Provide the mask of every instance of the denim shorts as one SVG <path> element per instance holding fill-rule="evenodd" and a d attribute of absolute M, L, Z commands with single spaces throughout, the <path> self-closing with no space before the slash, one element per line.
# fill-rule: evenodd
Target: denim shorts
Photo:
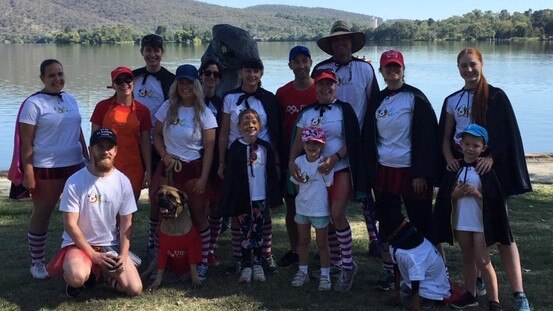
<path fill-rule="evenodd" d="M 296 214 L 294 218 L 295 222 L 298 224 L 310 224 L 316 229 L 320 229 L 324 228 L 328 226 L 330 222 L 330 216 L 307 216 L 299 214 Z"/>

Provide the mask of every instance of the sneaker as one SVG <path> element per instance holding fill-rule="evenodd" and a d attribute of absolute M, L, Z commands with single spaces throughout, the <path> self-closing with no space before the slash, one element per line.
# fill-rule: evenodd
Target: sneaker
<path fill-rule="evenodd" d="M 252 278 L 252 268 L 250 267 L 245 267 L 241 269 L 239 280 L 238 282 L 241 283 L 250 283 Z"/>
<path fill-rule="evenodd" d="M 287 268 L 293 265 L 298 263 L 299 259 L 299 255 L 292 251 L 290 250 L 280 258 L 277 263 L 279 267 L 283 268 Z"/>
<path fill-rule="evenodd" d="M 341 268 L 337 266 L 333 265 L 331 265 L 330 270 L 330 278 L 333 280 L 337 281 L 341 273 Z M 311 273 L 311 277 L 315 279 L 320 279 L 320 269 L 316 270 L 313 270 Z"/>
<path fill-rule="evenodd" d="M 489 301 L 489 306 L 488 310 L 491 311 L 501 311 L 503 310 L 501 304 L 498 302 L 493 301 Z"/>
<path fill-rule="evenodd" d="M 271 256 L 264 258 L 263 259 L 263 266 L 265 270 L 268 274 L 274 274 L 278 273 L 278 266 L 274 258 L 275 257 L 271 255 Z"/>
<path fill-rule="evenodd" d="M 530 311 L 529 301 L 528 300 L 524 293 L 517 293 L 515 297 L 515 306 L 514 310 L 517 311 Z"/>
<path fill-rule="evenodd" d="M 265 282 L 266 280 L 265 274 L 262 266 L 257 264 L 254 264 L 253 267 L 253 281 L 260 282 Z"/>
<path fill-rule="evenodd" d="M 369 243 L 368 252 L 368 256 L 371 257 L 381 258 L 381 253 L 379 245 L 377 240 L 373 240 Z"/>
<path fill-rule="evenodd" d="M 72 287 L 67 284 L 66 283 L 65 292 L 66 296 L 71 298 L 75 298 L 79 296 L 82 292 L 83 290 L 83 286 L 79 287 Z"/>
<path fill-rule="evenodd" d="M 208 255 L 208 265 L 211 266 L 217 266 L 221 263 L 220 262 L 218 258 L 214 253 L 210 252 Z"/>
<path fill-rule="evenodd" d="M 394 274 L 386 270 L 382 270 L 382 271 L 376 284 L 376 288 L 379 290 L 384 291 L 388 291 L 393 290 L 395 286 Z"/>
<path fill-rule="evenodd" d="M 464 309 L 468 307 L 475 307 L 479 305 L 479 304 L 475 296 L 473 296 L 470 292 L 466 291 L 464 295 L 458 301 L 451 303 L 450 307 L 457 309 Z"/>
<path fill-rule="evenodd" d="M 49 275 L 45 268 L 45 265 L 42 263 L 35 263 L 30 266 L 30 272 L 35 279 L 45 279 L 49 277 Z"/>
<path fill-rule="evenodd" d="M 337 283 L 335 283 L 334 288 L 334 290 L 342 292 L 348 291 L 351 289 L 353 282 L 354 277 L 356 274 L 358 270 L 357 264 L 354 261 L 352 269 L 342 269 L 340 276 Z"/>
<path fill-rule="evenodd" d="M 476 293 L 478 297 L 485 296 L 487 293 L 485 285 L 481 277 L 477 277 L 476 284 Z"/>
<path fill-rule="evenodd" d="M 293 279 L 291 283 L 291 286 L 294 287 L 300 287 L 309 282 L 309 278 L 308 274 L 302 272 L 298 270 Z"/>
<path fill-rule="evenodd" d="M 330 290 L 332 286 L 331 278 L 330 276 L 320 277 L 318 288 L 319 291 L 326 291 Z"/>
<path fill-rule="evenodd" d="M 241 272 L 242 266 L 242 261 L 240 258 L 242 257 L 233 257 L 231 264 L 227 267 L 224 269 L 225 275 L 233 275 L 238 274 Z"/>
<path fill-rule="evenodd" d="M 199 263 L 197 267 L 198 277 L 200 281 L 205 281 L 206 277 L 207 277 L 208 265 L 205 263 Z"/>

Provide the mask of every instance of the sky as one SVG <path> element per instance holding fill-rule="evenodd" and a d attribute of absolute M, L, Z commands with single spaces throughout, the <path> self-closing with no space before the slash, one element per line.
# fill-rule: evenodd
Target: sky
<path fill-rule="evenodd" d="M 316 1 L 308 0 L 299 1 L 297 0 L 275 0 L 271 1 L 261 0 L 257 1 L 251 0 L 199 0 L 202 2 L 237 8 L 241 8 L 263 4 L 280 4 L 298 6 L 330 8 L 380 17 L 385 20 L 392 19 L 415 19 L 424 20 L 430 18 L 437 20 L 445 19 L 452 16 L 456 15 L 460 16 L 475 9 L 479 9 L 484 12 L 490 10 L 495 13 L 505 9 L 511 14 L 514 12 L 523 12 L 529 9 L 535 10 L 549 9 L 553 9 L 553 1 L 549 0 L 418 0 L 378 0 L 374 1 L 349 0 L 345 1 L 331 0 L 320 0 Z"/>

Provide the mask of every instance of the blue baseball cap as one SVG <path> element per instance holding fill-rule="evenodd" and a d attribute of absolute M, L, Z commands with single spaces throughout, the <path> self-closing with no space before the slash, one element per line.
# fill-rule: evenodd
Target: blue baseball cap
<path fill-rule="evenodd" d="M 115 133 L 110 129 L 104 128 L 100 128 L 92 133 L 90 139 L 89 145 L 91 146 L 95 145 L 100 142 L 105 140 L 117 145 L 117 141 Z"/>
<path fill-rule="evenodd" d="M 193 82 L 197 80 L 199 78 L 198 71 L 195 66 L 189 64 L 185 64 L 180 66 L 176 69 L 175 79 L 185 78 Z"/>
<path fill-rule="evenodd" d="M 467 126 L 464 130 L 456 135 L 456 138 L 462 138 L 463 134 L 468 134 L 475 137 L 480 137 L 484 140 L 484 144 L 487 145 L 488 143 L 488 133 L 486 129 L 478 124 L 472 123 Z"/>
<path fill-rule="evenodd" d="M 304 46 L 295 46 L 290 50 L 289 57 L 289 61 L 292 61 L 296 56 L 301 54 L 311 58 L 310 52 L 308 48 Z"/>

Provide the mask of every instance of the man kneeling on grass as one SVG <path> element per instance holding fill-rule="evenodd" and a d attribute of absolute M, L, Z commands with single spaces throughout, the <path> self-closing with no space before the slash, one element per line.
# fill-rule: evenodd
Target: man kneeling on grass
<path fill-rule="evenodd" d="M 91 156 L 91 163 L 70 177 L 65 185 L 60 205 L 63 216 L 64 229 L 62 247 L 58 254 L 48 265 L 47 270 L 51 277 L 64 277 L 66 284 L 66 293 L 70 298 L 80 295 L 84 287 L 94 284 L 100 277 L 104 277 L 109 286 L 129 296 L 139 295 L 142 291 L 142 283 L 137 270 L 130 256 L 130 241 L 132 233 L 132 215 L 137 209 L 129 179 L 112 165 L 117 152 L 116 137 L 110 129 L 100 129 L 91 134 L 89 151 Z"/>

